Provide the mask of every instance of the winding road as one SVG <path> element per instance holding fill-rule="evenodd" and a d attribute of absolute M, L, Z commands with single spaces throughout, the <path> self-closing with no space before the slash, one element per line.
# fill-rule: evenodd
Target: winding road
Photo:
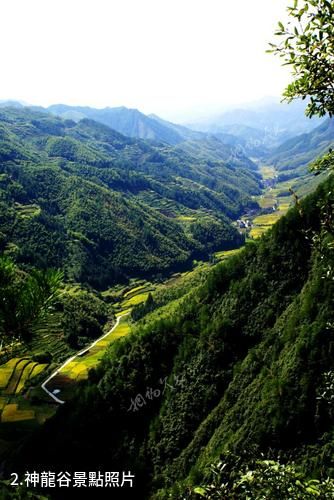
<path fill-rule="evenodd" d="M 46 386 L 52 378 L 54 378 L 57 374 L 61 372 L 62 369 L 76 358 L 83 355 L 91 349 L 102 340 L 109 335 L 116 329 L 119 324 L 121 319 L 131 313 L 128 312 L 124 314 L 117 317 L 116 322 L 112 328 L 105 334 L 97 339 L 91 344 L 87 347 L 81 350 L 76 354 L 68 359 L 55 371 L 41 384 L 42 389 L 56 402 L 60 404 L 64 404 L 66 402 L 59 398 L 54 394 L 48 390 Z"/>

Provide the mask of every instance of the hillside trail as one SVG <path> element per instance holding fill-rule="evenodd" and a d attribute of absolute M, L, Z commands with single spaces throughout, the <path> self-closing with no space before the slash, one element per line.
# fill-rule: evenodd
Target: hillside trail
<path fill-rule="evenodd" d="M 41 384 L 41 388 L 58 404 L 63 404 L 66 402 L 59 398 L 54 394 L 48 390 L 46 386 L 50 381 L 53 378 L 58 374 L 71 362 L 78 357 L 81 356 L 93 348 L 97 344 L 102 340 L 113 332 L 117 328 L 119 324 L 121 319 L 131 313 L 129 312 L 121 315 L 117 317 L 116 322 L 112 328 L 106 333 L 102 336 L 97 339 L 93 342 L 87 347 L 79 351 L 74 355 L 69 358 L 58 368 Z"/>

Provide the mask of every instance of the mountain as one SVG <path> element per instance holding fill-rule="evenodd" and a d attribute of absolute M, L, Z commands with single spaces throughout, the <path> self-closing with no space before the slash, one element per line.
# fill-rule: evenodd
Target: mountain
<path fill-rule="evenodd" d="M 156 121 L 165 127 L 170 129 L 177 133 L 182 139 L 182 141 L 195 140 L 200 140 L 206 138 L 207 134 L 198 131 L 192 130 L 182 125 L 176 124 L 163 119 L 155 114 L 150 114 L 148 117 Z"/>
<path fill-rule="evenodd" d="M 323 240 L 324 246 L 312 243 L 323 232 L 322 207 L 333 206 L 334 180 L 332 175 L 315 193 L 304 199 L 299 207 L 292 208 L 260 241 L 249 244 L 239 253 L 197 280 L 193 277 L 151 298 L 150 312 L 134 326 L 132 335 L 111 345 L 100 366 L 92 372 L 89 380 L 81 384 L 74 399 L 60 407 L 56 415 L 24 443 L 7 464 L 8 471 L 40 470 L 39 464 L 57 464 L 56 469 L 93 470 L 99 470 L 101 464 L 110 464 L 111 469 L 131 471 L 135 476 L 135 486 L 131 493 L 119 490 L 115 498 L 160 499 L 198 498 L 191 490 L 194 486 L 216 483 L 221 490 L 225 487 L 232 495 L 217 494 L 214 498 L 251 498 L 242 488 L 256 480 L 248 464 L 262 464 L 270 476 L 276 494 L 265 498 L 290 498 L 290 490 L 284 490 L 284 478 L 295 466 L 300 487 L 303 478 L 326 478 L 332 471 L 334 438 L 332 390 L 333 364 L 334 285 L 333 276 L 333 234 L 329 231 Z M 231 489 L 236 475 L 241 469 L 245 471 L 236 496 Z M 212 462 L 218 466 L 225 480 L 215 480 L 209 469 Z M 295 498 L 309 498 L 317 483 L 302 495 Z M 317 498 L 333 499 L 329 493 Z M 197 493 L 204 495 L 204 490 L 198 487 Z"/>
<path fill-rule="evenodd" d="M 242 108 L 231 109 L 215 116 L 208 117 L 196 123 L 192 123 L 188 124 L 189 128 L 200 131 L 213 134 L 230 134 L 238 137 L 244 141 L 243 145 L 247 154 L 262 155 L 266 155 L 273 148 L 278 146 L 285 140 L 301 133 L 308 132 L 324 121 L 318 118 L 314 118 L 311 120 L 305 116 L 305 102 L 300 101 L 296 101 L 289 104 L 279 102 L 278 99 L 269 99 L 250 104 Z"/>
<path fill-rule="evenodd" d="M 279 172 L 279 179 L 285 180 L 305 174 L 307 170 L 307 165 L 316 158 L 326 152 L 334 145 L 334 120 L 328 118 L 319 126 L 308 133 L 302 134 L 292 138 L 284 142 L 279 146 L 273 150 L 268 159 L 268 161 L 276 167 Z"/>
<path fill-rule="evenodd" d="M 9 100 L 0 100 L 0 107 L 11 107 L 20 108 L 24 107 L 24 104 L 19 101 Z"/>
<path fill-rule="evenodd" d="M 79 107 L 63 105 L 53 105 L 46 109 L 50 112 L 65 119 L 71 119 L 77 122 L 85 118 L 91 119 L 106 125 L 123 134 L 130 137 L 137 138 L 166 143 L 170 145 L 177 145 L 184 142 L 203 141 L 216 137 L 224 144 L 239 148 L 245 145 L 245 140 L 237 134 L 219 132 L 215 134 L 211 134 L 193 130 L 184 126 L 167 121 L 154 114 L 146 115 L 135 109 L 129 109 L 125 107 L 97 109 L 86 107 Z M 255 153 L 253 149 L 250 153 Z M 245 155 L 250 151 L 245 151 Z M 264 135 L 260 132 L 261 137 Z"/>
<path fill-rule="evenodd" d="M 87 107 L 60 105 L 51 105 L 47 110 L 52 113 L 63 118 L 78 121 L 84 118 L 88 118 L 104 124 L 126 136 L 137 138 L 153 140 L 159 142 L 165 142 L 172 145 L 178 144 L 184 140 L 183 135 L 178 132 L 177 128 L 166 125 L 161 121 L 147 116 L 136 109 L 130 109 L 125 107 L 121 107 L 98 109 Z"/>
<path fill-rule="evenodd" d="M 248 208 L 256 206 L 251 196 L 260 193 L 260 180 L 252 162 L 244 156 L 234 157 L 232 148 L 220 144 L 221 154 L 216 158 L 196 152 L 186 152 L 165 144 L 150 144 L 144 141 L 126 137 L 106 126 L 88 119 L 76 123 L 30 109 L 1 108 L 0 116 L 0 248 L 14 257 L 19 263 L 41 267 L 59 267 L 64 270 L 66 279 L 87 283 L 99 288 L 133 277 L 164 273 L 189 265 L 193 258 L 207 256 L 215 249 L 237 246 L 243 241 L 231 222 Z M 191 215 L 191 223 L 183 223 L 183 215 Z"/>

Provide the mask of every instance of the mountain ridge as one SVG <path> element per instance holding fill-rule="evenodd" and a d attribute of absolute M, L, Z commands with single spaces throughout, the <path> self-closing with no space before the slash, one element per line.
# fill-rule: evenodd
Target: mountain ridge
<path fill-rule="evenodd" d="M 255 206 L 250 195 L 260 193 L 260 177 L 250 168 L 254 165 L 246 158 L 230 158 L 231 150 L 221 147 L 226 157 L 224 161 L 213 160 L 204 155 L 202 159 L 169 146 L 152 145 L 141 140 L 126 137 L 102 124 L 86 119 L 77 123 L 29 109 L 0 108 L 1 212 L 1 248 L 13 254 L 20 261 L 44 267 L 48 265 L 65 268 L 67 279 L 89 282 L 98 288 L 130 277 L 164 272 L 190 264 L 193 258 L 206 255 L 219 247 L 239 245 L 242 239 L 230 222 L 248 206 Z M 191 223 L 182 222 L 182 215 L 190 215 Z M 235 179 L 236 170 L 240 175 L 237 183 Z M 244 184 L 240 187 L 240 178 Z"/>

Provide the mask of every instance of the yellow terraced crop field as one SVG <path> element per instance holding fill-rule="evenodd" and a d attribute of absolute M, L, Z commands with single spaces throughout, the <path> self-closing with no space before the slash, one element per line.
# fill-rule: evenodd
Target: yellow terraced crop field
<path fill-rule="evenodd" d="M 254 218 L 253 223 L 258 226 L 271 226 L 276 223 L 278 219 L 283 215 L 280 211 L 277 211 L 272 213 L 258 216 Z"/>
<path fill-rule="evenodd" d="M 4 364 L 0 366 L 0 389 L 4 389 L 6 387 L 8 383 L 14 368 L 17 363 L 22 358 L 12 358 L 11 360 Z"/>
<path fill-rule="evenodd" d="M 264 226 L 260 226 L 262 227 L 253 227 L 250 232 L 250 237 L 255 239 L 258 238 L 268 230 L 269 226 L 268 227 Z"/>
<path fill-rule="evenodd" d="M 32 377 L 40 373 L 48 365 L 44 364 L 33 363 L 26 358 L 13 358 L 3 365 L 0 366 L 0 389 L 4 390 L 10 394 L 15 393 L 17 394 L 21 392 L 23 388 L 26 381 Z"/>
<path fill-rule="evenodd" d="M 23 388 L 25 383 L 29 378 L 32 370 L 36 365 L 31 363 L 24 368 L 21 374 L 18 385 L 17 385 L 15 393 L 20 393 Z"/>
<path fill-rule="evenodd" d="M 4 408 L 1 415 L 1 422 L 14 422 L 26 420 L 30 420 L 35 418 L 35 412 L 32 410 L 19 410 L 17 404 L 7 404 Z"/>
<path fill-rule="evenodd" d="M 18 363 L 16 365 L 9 382 L 5 390 L 5 394 L 14 394 L 16 391 L 17 386 L 19 383 L 21 379 L 22 374 L 24 373 L 27 366 L 31 369 L 33 366 L 33 362 L 28 359 L 24 359 Z"/>
<path fill-rule="evenodd" d="M 253 226 L 250 232 L 250 238 L 258 238 L 271 227 L 285 214 L 289 207 L 289 202 L 285 202 L 280 205 L 278 210 L 269 214 L 261 215 L 254 218 L 253 222 Z"/>
<path fill-rule="evenodd" d="M 124 294 L 124 296 L 125 298 L 132 294 L 137 293 L 142 290 L 146 288 L 147 286 L 147 284 L 143 284 L 143 285 L 138 286 L 131 289 Z"/>
<path fill-rule="evenodd" d="M 134 296 L 129 299 L 122 302 L 122 309 L 126 309 L 136 305 L 145 301 L 146 301 L 147 297 L 148 297 L 148 293 L 141 293 L 143 294 L 138 294 Z"/>
<path fill-rule="evenodd" d="M 20 393 L 22 390 L 27 380 L 30 379 L 35 376 L 42 372 L 48 365 L 46 364 L 40 364 L 36 363 L 34 366 L 30 365 L 27 366 L 24 370 L 21 376 L 21 378 L 16 390 L 16 394 Z"/>

